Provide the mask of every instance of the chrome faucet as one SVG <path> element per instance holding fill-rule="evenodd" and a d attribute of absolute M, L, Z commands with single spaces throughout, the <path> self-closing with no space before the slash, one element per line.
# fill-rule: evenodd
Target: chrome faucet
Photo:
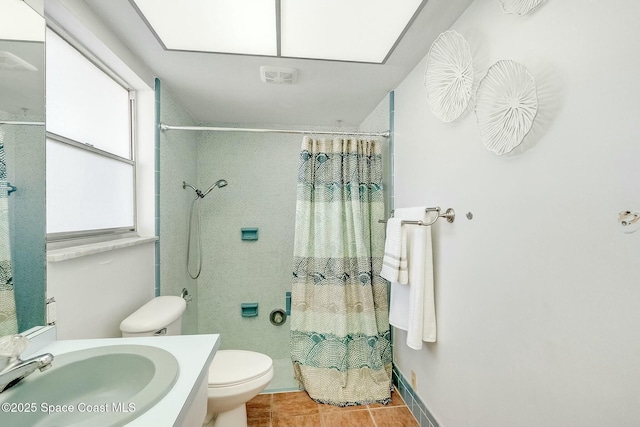
<path fill-rule="evenodd" d="M 0 393 L 10 388 L 37 369 L 43 371 L 51 367 L 51 364 L 54 358 L 52 354 L 48 353 L 36 356 L 27 360 L 21 360 L 19 356 L 26 348 L 28 344 L 28 339 L 19 335 L 14 335 L 0 338 Z"/>

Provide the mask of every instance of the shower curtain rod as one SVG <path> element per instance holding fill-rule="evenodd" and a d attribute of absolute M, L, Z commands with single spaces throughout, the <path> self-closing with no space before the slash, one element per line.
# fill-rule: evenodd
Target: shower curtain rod
<path fill-rule="evenodd" d="M 164 123 L 160 123 L 160 130 L 163 132 L 170 130 L 197 130 L 241 132 L 272 133 L 301 134 L 343 135 L 358 136 L 371 136 L 388 138 L 390 134 L 389 131 L 379 132 L 350 132 L 328 131 L 314 131 L 285 129 L 270 129 L 248 128 L 213 127 L 209 126 L 176 126 L 168 125 Z"/>
<path fill-rule="evenodd" d="M 39 122 L 21 121 L 1 120 L 0 121 L 0 125 L 27 125 L 44 126 L 46 122 Z"/>

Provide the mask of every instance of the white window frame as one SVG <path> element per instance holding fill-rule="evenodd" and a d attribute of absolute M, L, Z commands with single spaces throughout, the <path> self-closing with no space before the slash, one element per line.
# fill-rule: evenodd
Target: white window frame
<path fill-rule="evenodd" d="M 132 182 L 133 188 L 133 222 L 132 226 L 59 232 L 47 233 L 47 242 L 55 242 L 76 239 L 95 237 L 114 236 L 137 231 L 137 191 L 136 142 L 135 98 L 136 91 L 123 79 L 119 76 L 94 54 L 59 27 L 54 27 L 50 24 L 46 27 L 60 37 L 76 50 L 86 59 L 127 91 L 129 95 L 129 146 L 130 158 L 128 159 L 95 147 L 91 144 L 78 141 L 47 131 L 46 138 L 72 147 L 131 165 L 133 176 Z"/>

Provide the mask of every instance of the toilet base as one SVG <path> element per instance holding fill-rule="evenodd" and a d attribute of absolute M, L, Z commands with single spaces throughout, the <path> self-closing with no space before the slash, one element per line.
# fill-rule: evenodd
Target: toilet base
<path fill-rule="evenodd" d="M 247 421 L 246 404 L 243 403 L 239 406 L 235 408 L 225 412 L 217 413 L 209 423 L 203 427 L 247 427 Z"/>

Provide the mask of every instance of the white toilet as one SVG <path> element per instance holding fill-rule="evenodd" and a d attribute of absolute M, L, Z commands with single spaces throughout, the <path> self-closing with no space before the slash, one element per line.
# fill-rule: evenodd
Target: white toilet
<path fill-rule="evenodd" d="M 218 350 L 209 369 L 207 413 L 204 425 L 215 427 L 247 427 L 246 403 L 263 390 L 273 377 L 272 358 L 260 353 L 242 350 Z M 185 299 L 177 296 L 161 296 L 151 300 L 121 322 L 120 328 L 124 337 L 174 335 L 181 335 L 182 316 L 186 307 Z"/>

